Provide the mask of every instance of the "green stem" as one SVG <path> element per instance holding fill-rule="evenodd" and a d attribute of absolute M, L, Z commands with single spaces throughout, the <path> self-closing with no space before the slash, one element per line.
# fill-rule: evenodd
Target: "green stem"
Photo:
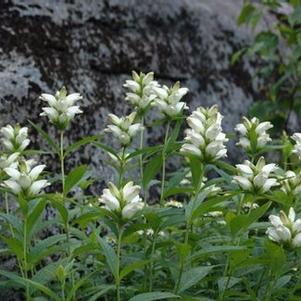
<path fill-rule="evenodd" d="M 180 266 L 179 275 L 176 284 L 175 283 L 174 293 L 177 294 L 182 278 L 182 274 L 183 276 L 185 262 L 184 258 L 181 257 L 180 262 Z M 186 245 L 188 244 L 189 236 L 190 231 L 191 227 L 190 221 L 187 221 L 186 223 L 186 227 L 184 239 L 184 244 Z"/>
<path fill-rule="evenodd" d="M 62 190 L 63 200 L 64 204 L 66 194 L 65 187 L 65 164 L 64 160 L 65 156 L 64 149 L 64 131 L 61 131 L 60 134 L 60 158 L 61 172 Z M 70 231 L 68 221 L 66 221 L 64 225 L 66 235 L 67 249 L 67 253 L 68 257 L 71 257 L 71 253 L 70 236 Z M 74 276 L 72 271 L 70 275 L 72 289 L 74 286 Z M 75 300 L 75 294 L 73 294 L 72 299 L 73 300 Z"/>
<path fill-rule="evenodd" d="M 125 170 L 125 156 L 126 146 L 124 146 L 122 151 L 122 155 L 120 164 L 119 177 L 118 184 L 119 188 L 121 188 L 123 183 L 123 179 Z"/>
<path fill-rule="evenodd" d="M 65 281 L 64 282 L 63 280 L 61 289 L 62 297 L 62 301 L 65 301 Z"/>
<path fill-rule="evenodd" d="M 156 243 L 157 235 L 157 230 L 154 234 L 151 248 L 150 261 L 151 259 L 149 270 L 149 292 L 151 292 L 153 287 L 153 269 L 154 265 L 153 263 L 154 259 L 154 255 Z"/>
<path fill-rule="evenodd" d="M 62 191 L 64 197 L 65 195 L 65 180 L 64 163 L 64 131 L 61 131 L 60 134 L 60 155 L 61 171 L 62 187 Z"/>
<path fill-rule="evenodd" d="M 115 281 L 116 289 L 116 293 L 117 301 L 119 301 L 121 300 L 120 295 L 120 266 L 121 248 L 122 232 L 122 228 L 120 227 L 118 227 L 118 233 L 117 250 L 117 279 Z"/>
<path fill-rule="evenodd" d="M 141 120 L 141 124 L 143 127 L 140 133 L 140 144 L 139 149 L 142 150 L 144 146 L 144 118 L 142 115 Z M 143 154 L 141 153 L 139 157 L 140 172 L 141 182 L 142 184 L 143 182 Z M 145 206 L 146 204 L 146 198 L 144 198 Z"/>
<path fill-rule="evenodd" d="M 164 142 L 164 146 L 162 152 L 162 174 L 161 187 L 160 202 L 160 206 L 163 206 L 164 194 L 165 181 L 166 171 L 166 150 L 169 133 L 170 127 L 170 121 L 168 121 L 165 135 Z"/>
<path fill-rule="evenodd" d="M 204 163 L 200 168 L 201 168 L 201 172 L 200 177 L 198 181 L 197 186 L 195 190 L 195 195 L 193 200 L 191 201 L 196 202 L 199 194 L 202 188 L 203 179 L 205 174 L 205 169 L 206 167 Z M 184 244 L 187 245 L 188 245 L 189 240 L 189 236 L 193 229 L 192 218 L 191 216 L 186 222 L 186 226 L 184 238 Z M 180 263 L 180 267 L 178 279 L 176 283 L 174 291 L 176 295 L 177 291 L 178 293 L 179 286 L 182 279 L 183 272 L 184 272 L 185 261 L 182 257 Z"/>
<path fill-rule="evenodd" d="M 27 239 L 28 241 L 27 234 L 27 217 L 24 217 L 23 234 L 23 268 L 24 276 L 25 280 L 28 280 L 28 271 L 27 254 Z M 28 301 L 30 300 L 30 296 L 29 287 L 28 283 L 26 283 L 26 301 Z"/>
<path fill-rule="evenodd" d="M 227 259 L 223 275 L 223 277 L 226 277 L 228 275 L 226 283 L 221 295 L 219 297 L 218 301 L 224 300 L 224 296 L 226 291 L 228 288 L 232 275 L 231 271 L 229 270 L 230 266 L 230 256 L 228 256 Z M 245 195 L 243 193 L 240 199 L 237 211 L 238 216 L 241 212 L 243 203 Z M 239 236 L 237 240 L 234 240 L 234 244 L 235 246 L 239 246 L 240 242 L 240 238 Z M 250 208 L 249 207 L 248 215 L 250 214 L 253 201 Z"/>

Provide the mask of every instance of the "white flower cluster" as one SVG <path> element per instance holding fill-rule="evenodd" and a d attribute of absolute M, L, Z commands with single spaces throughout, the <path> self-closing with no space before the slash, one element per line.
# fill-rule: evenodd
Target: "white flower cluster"
<path fill-rule="evenodd" d="M 237 144 L 246 150 L 255 153 L 263 148 L 266 144 L 272 140 L 266 131 L 274 127 L 270 122 L 260 122 L 258 118 L 255 117 L 250 120 L 243 116 L 243 122 L 236 125 L 235 130 L 240 134 L 240 138 Z"/>
<path fill-rule="evenodd" d="M 105 208 L 110 211 L 120 213 L 123 219 L 130 219 L 139 211 L 143 208 L 144 204 L 141 199 L 139 195 L 140 190 L 140 186 L 136 185 L 131 181 L 126 184 L 123 188 L 119 190 L 111 181 L 108 185 L 108 188 L 103 190 L 103 193 L 100 199 L 100 202 L 105 205 Z"/>
<path fill-rule="evenodd" d="M 0 168 L 1 172 L 4 168 L 10 167 L 15 168 L 18 164 L 17 160 L 19 156 L 19 153 L 13 153 L 9 155 L 7 154 L 2 154 L 0 157 Z"/>
<path fill-rule="evenodd" d="M 68 126 L 70 122 L 74 119 L 75 115 L 83 112 L 78 108 L 80 107 L 74 104 L 83 97 L 78 93 L 74 93 L 67 95 L 67 91 L 64 86 L 60 91 L 57 91 L 55 95 L 47 94 L 41 94 L 40 99 L 48 103 L 49 107 L 42 107 L 43 112 L 39 115 L 43 116 L 47 116 L 51 122 L 61 130 L 65 130 Z"/>
<path fill-rule="evenodd" d="M 292 194 L 293 196 L 297 196 L 301 191 L 301 180 L 300 175 L 296 175 L 296 173 L 290 170 L 288 171 L 286 171 L 285 175 L 281 180 L 280 178 L 281 184 L 281 190 L 285 192 L 287 194 Z"/>
<path fill-rule="evenodd" d="M 143 126 L 139 123 L 133 123 L 135 119 L 136 115 L 136 111 L 130 114 L 130 115 L 123 117 L 120 118 L 113 114 L 108 114 L 109 118 L 112 123 L 112 124 L 107 126 L 106 132 L 111 132 L 120 142 L 123 146 L 126 146 L 130 144 L 133 138 L 139 131 L 143 129 Z"/>
<path fill-rule="evenodd" d="M 276 186 L 279 184 L 276 178 L 272 177 L 271 175 L 277 168 L 276 164 L 273 163 L 265 165 L 265 159 L 262 157 L 258 160 L 256 165 L 252 164 L 250 161 L 246 160 L 244 164 L 240 164 L 236 165 L 237 169 L 238 175 L 233 177 L 233 182 L 240 186 L 241 190 L 249 191 L 255 193 L 264 193 L 270 190 L 272 186 Z"/>
<path fill-rule="evenodd" d="M 152 72 L 145 74 L 140 72 L 139 76 L 134 70 L 132 73 L 132 80 L 126 80 L 124 87 L 128 89 L 129 92 L 126 93 L 126 100 L 130 102 L 138 111 L 143 111 L 150 106 L 156 97 L 156 95 L 154 92 L 154 87 L 157 87 L 158 85 L 157 81 L 154 81 L 154 73 Z"/>
<path fill-rule="evenodd" d="M 291 138 L 295 141 L 295 144 L 292 152 L 296 154 L 299 158 L 301 161 L 301 133 L 294 133 Z"/>
<path fill-rule="evenodd" d="M 26 197 L 34 197 L 40 193 L 42 189 L 49 185 L 48 180 L 38 180 L 39 176 L 44 169 L 46 165 L 38 165 L 34 167 L 35 161 L 33 160 L 26 160 L 20 161 L 17 165 L 4 168 L 5 173 L 11 178 L 3 182 L 3 186 L 8 189 L 14 194 L 17 195 L 21 194 Z"/>
<path fill-rule="evenodd" d="M 187 122 L 191 129 L 187 129 L 185 139 L 186 143 L 182 146 L 180 151 L 184 154 L 189 154 L 194 155 L 200 157 L 203 161 L 207 162 L 211 162 L 221 158 L 226 157 L 227 151 L 224 143 L 228 141 L 225 134 L 222 131 L 221 123 L 223 116 L 219 113 L 218 109 L 219 108 L 215 105 L 209 108 L 200 107 L 196 110 L 187 118 Z"/>
<path fill-rule="evenodd" d="M 170 88 L 165 85 L 161 87 L 154 87 L 154 90 L 157 96 L 155 100 L 155 104 L 158 108 L 161 113 L 166 116 L 172 118 L 180 115 L 184 109 L 188 109 L 188 107 L 185 102 L 180 101 L 188 92 L 188 88 L 182 87 L 181 89 L 179 81 L 171 87 Z"/>
<path fill-rule="evenodd" d="M 27 146 L 29 145 L 30 141 L 28 138 L 28 128 L 26 127 L 19 127 L 21 126 L 17 125 L 14 127 L 10 125 L 1 128 L 0 132 L 2 136 L 1 141 L 3 146 L 6 153 L 11 153 L 20 152 L 24 151 Z"/>
<path fill-rule="evenodd" d="M 301 246 L 301 219 L 296 219 L 296 215 L 294 209 L 290 207 L 288 216 L 282 211 L 280 211 L 280 216 L 272 215 L 269 216 L 269 219 L 272 225 L 272 226 L 267 229 L 266 233 L 269 239 L 273 241 L 278 243 L 287 245 L 294 248 Z"/>

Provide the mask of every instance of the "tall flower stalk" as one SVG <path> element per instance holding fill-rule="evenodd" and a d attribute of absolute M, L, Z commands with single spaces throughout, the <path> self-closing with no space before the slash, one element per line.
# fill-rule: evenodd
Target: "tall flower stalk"
<path fill-rule="evenodd" d="M 77 114 L 81 114 L 82 112 L 77 104 L 75 106 L 75 103 L 83 98 L 79 93 L 73 93 L 68 95 L 66 88 L 62 87 L 55 95 L 47 94 L 45 93 L 41 94 L 40 99 L 48 104 L 48 107 L 42 107 L 43 112 L 39 115 L 48 117 L 49 121 L 58 129 L 59 133 L 59 151 L 58 155 L 60 160 L 61 175 L 62 189 L 62 196 L 64 202 L 66 195 L 65 186 L 65 164 L 64 160 L 65 156 L 64 151 L 64 133 Z M 70 258 L 71 256 L 71 245 L 70 238 L 69 221 L 65 220 L 64 226 L 65 230 L 67 246 L 67 253 Z M 72 288 L 74 285 L 74 276 L 71 271 L 71 282 Z M 73 295 L 71 300 L 75 300 L 75 295 Z"/>

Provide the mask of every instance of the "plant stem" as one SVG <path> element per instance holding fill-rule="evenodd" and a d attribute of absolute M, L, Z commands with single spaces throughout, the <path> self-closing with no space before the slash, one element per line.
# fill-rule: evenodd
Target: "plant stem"
<path fill-rule="evenodd" d="M 142 116 L 140 121 L 143 128 L 142 129 L 140 133 L 140 144 L 139 149 L 142 150 L 144 146 L 144 117 Z M 141 153 L 139 157 L 140 172 L 141 182 L 142 184 L 143 182 L 143 154 Z M 146 198 L 144 198 L 144 201 L 146 205 Z"/>
<path fill-rule="evenodd" d="M 179 275 L 174 289 L 174 293 L 177 294 L 179 288 L 180 282 L 181 284 L 182 277 L 184 270 L 185 261 L 181 256 L 180 262 L 180 266 Z M 187 221 L 186 223 L 186 227 L 184 239 L 184 244 L 187 245 L 188 243 L 189 238 L 189 234 L 191 227 L 190 221 Z"/>
<path fill-rule="evenodd" d="M 62 189 L 63 201 L 65 204 L 65 198 L 66 194 L 65 187 L 65 164 L 64 160 L 65 156 L 64 151 L 64 131 L 61 131 L 60 134 L 60 157 L 61 173 Z M 64 225 L 66 235 L 67 249 L 67 253 L 68 257 L 71 257 L 71 252 L 70 237 L 70 233 L 69 224 L 67 220 Z M 72 289 L 74 286 L 74 276 L 72 271 L 70 275 Z M 73 300 L 75 300 L 75 294 L 73 294 L 72 299 Z"/>
<path fill-rule="evenodd" d="M 62 283 L 61 290 L 62 296 L 62 300 L 65 301 L 65 279 Z"/>
<path fill-rule="evenodd" d="M 169 134 L 170 126 L 170 121 L 168 121 L 165 135 L 164 142 L 164 146 L 162 152 L 162 174 L 161 187 L 160 202 L 160 206 L 162 206 L 163 205 L 164 195 L 165 180 L 166 172 L 166 155 L 167 143 Z"/>
<path fill-rule="evenodd" d="M 125 169 L 124 170 L 125 166 L 125 156 L 126 146 L 124 146 L 122 151 L 122 155 L 120 165 L 119 176 L 118 185 L 120 189 L 122 186 L 124 173 Z"/>
<path fill-rule="evenodd" d="M 203 179 L 205 174 L 205 169 L 206 167 L 204 163 L 200 168 L 201 168 L 201 172 L 200 177 L 197 184 L 195 191 L 195 195 L 193 200 L 192 201 L 192 202 L 196 202 L 199 194 L 202 188 Z M 192 233 L 193 228 L 192 221 L 192 217 L 190 217 L 186 222 L 186 226 L 184 238 L 184 244 L 187 245 L 188 245 L 189 239 L 189 235 L 191 231 Z M 175 294 L 178 292 L 179 286 L 182 279 L 182 277 L 184 270 L 185 260 L 181 258 L 179 274 L 179 276 L 174 290 Z"/>
<path fill-rule="evenodd" d="M 23 232 L 23 264 L 24 276 L 25 280 L 28 280 L 28 272 L 27 255 L 27 218 L 25 215 L 24 219 Z M 27 282 L 26 284 L 26 301 L 29 301 L 30 299 L 29 286 Z"/>
<path fill-rule="evenodd" d="M 60 157 L 61 171 L 62 187 L 62 191 L 64 197 L 65 195 L 65 180 L 64 163 L 64 131 L 61 131 L 60 134 Z"/>
<path fill-rule="evenodd" d="M 153 260 L 155 250 L 157 235 L 157 230 L 154 234 L 151 248 L 150 261 L 151 259 L 149 270 L 149 292 L 153 291 L 152 290 L 153 284 L 153 265 L 154 267 Z"/>
<path fill-rule="evenodd" d="M 120 227 L 118 227 L 118 233 L 117 250 L 117 271 L 116 288 L 116 293 L 117 301 L 118 301 L 122 300 L 120 298 L 120 266 L 121 248 L 122 232 L 122 228 Z"/>

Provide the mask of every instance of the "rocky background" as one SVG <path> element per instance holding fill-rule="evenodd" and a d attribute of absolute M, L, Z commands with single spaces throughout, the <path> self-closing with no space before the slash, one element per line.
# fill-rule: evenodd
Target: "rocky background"
<path fill-rule="evenodd" d="M 236 18 L 241 8 L 242 0 L 84 0 L 0 0 L 0 108 L 1 126 L 17 122 L 26 125 L 28 119 L 39 124 L 45 129 L 55 135 L 52 125 L 48 124 L 45 117 L 39 117 L 42 105 L 38 97 L 41 92 L 53 93 L 64 84 L 70 92 L 80 92 L 84 97 L 82 104 L 85 113 L 77 118 L 68 134 L 69 141 L 78 139 L 83 136 L 99 133 L 105 126 L 107 113 L 112 111 L 118 114 L 125 114 L 129 108 L 124 100 L 123 82 L 130 76 L 131 70 L 155 72 L 157 81 L 168 83 L 178 80 L 190 89 L 190 94 L 186 98 L 191 108 L 201 105 L 219 104 L 222 112 L 225 116 L 224 125 L 226 131 L 231 131 L 256 96 L 256 90 L 251 82 L 252 69 L 247 61 L 231 66 L 230 61 L 232 54 L 252 39 L 250 33 L 236 25 Z M 78 155 L 69 160 L 69 168 L 75 161 L 90 162 L 103 180 L 110 176 L 110 171 L 103 166 L 101 152 L 91 148 L 82 149 Z M 32 129 L 33 147 L 43 145 L 36 132 Z M 151 133 L 148 139 L 154 139 L 157 133 Z M 230 151 L 230 160 L 234 154 Z M 50 166 L 56 165 L 51 162 Z"/>

